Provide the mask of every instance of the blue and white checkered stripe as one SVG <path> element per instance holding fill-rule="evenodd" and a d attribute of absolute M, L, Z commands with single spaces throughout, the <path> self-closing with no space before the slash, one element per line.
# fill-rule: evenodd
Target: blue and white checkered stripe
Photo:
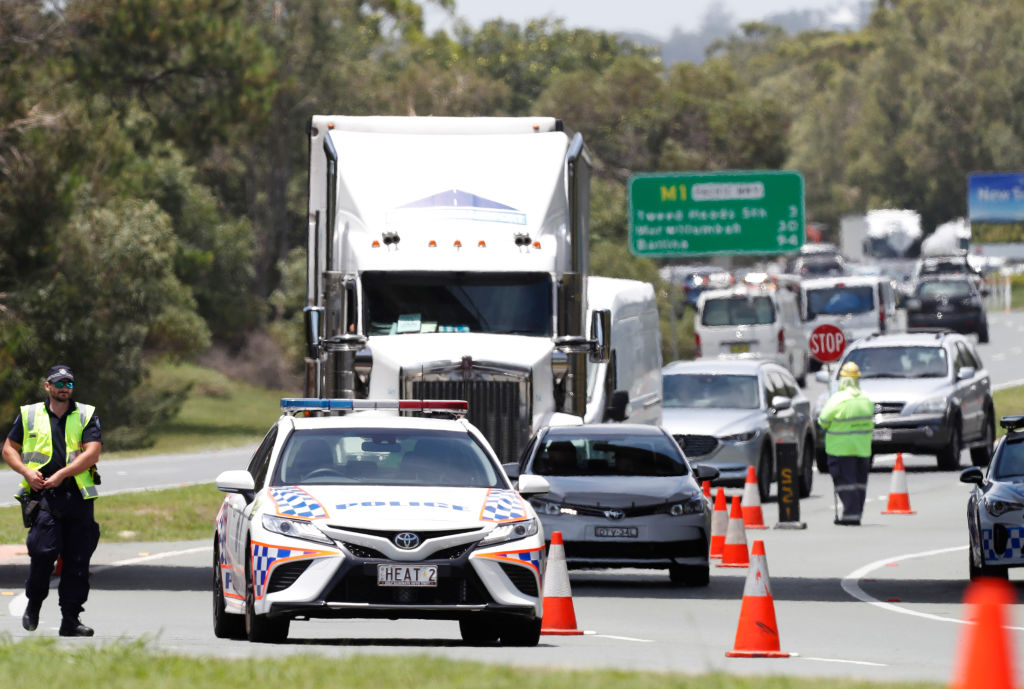
<path fill-rule="evenodd" d="M 276 506 L 278 515 L 287 516 L 292 516 L 310 519 L 323 519 L 329 515 L 321 504 L 307 492 L 295 486 L 286 486 L 284 487 L 273 487 L 269 489 L 270 495 Z"/>
<path fill-rule="evenodd" d="M 524 519 L 526 515 L 526 510 L 521 498 L 515 491 L 496 489 L 490 489 L 480 517 L 481 521 L 501 522 Z"/>
<path fill-rule="evenodd" d="M 263 598 L 270 571 L 276 563 L 286 560 L 291 560 L 315 556 L 332 554 L 322 551 L 286 548 L 252 542 L 252 564 L 254 595 L 257 600 Z"/>
<path fill-rule="evenodd" d="M 1024 555 L 1022 555 L 1022 547 L 1024 547 L 1024 527 L 1007 527 L 1008 537 L 1005 550 L 999 553 L 995 549 L 992 529 L 983 529 L 981 533 L 982 539 L 982 548 L 985 560 L 989 561 L 1007 559 L 1017 562 L 1024 561 Z"/>
<path fill-rule="evenodd" d="M 529 565 L 539 577 L 541 573 L 541 565 L 543 560 L 545 549 L 542 547 L 537 549 L 529 550 L 482 554 L 477 556 L 504 561 L 510 561 Z"/>

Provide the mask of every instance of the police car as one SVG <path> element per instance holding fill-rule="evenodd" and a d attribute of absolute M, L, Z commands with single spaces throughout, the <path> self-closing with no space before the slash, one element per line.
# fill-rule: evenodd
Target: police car
<path fill-rule="evenodd" d="M 1007 578 L 1008 568 L 1024 566 L 1024 416 L 1008 416 L 1000 419 L 1000 425 L 1008 432 L 999 441 L 986 473 L 982 467 L 974 466 L 960 472 L 960 482 L 975 484 L 968 502 L 967 517 L 969 536 L 969 572 L 972 580 L 981 576 Z"/>
<path fill-rule="evenodd" d="M 541 582 L 545 564 L 543 527 L 525 496 L 547 493 L 549 485 L 541 476 L 522 477 L 515 490 L 483 434 L 462 417 L 469 406 L 463 401 L 282 399 L 282 414 L 254 454 L 247 469 L 226 471 L 217 477 L 217 487 L 227 494 L 216 518 L 213 566 L 213 620 L 216 637 L 280 643 L 288 636 L 291 621 L 315 618 L 416 618 L 457 620 L 463 640 L 527 646 L 538 644 L 542 613 Z"/>

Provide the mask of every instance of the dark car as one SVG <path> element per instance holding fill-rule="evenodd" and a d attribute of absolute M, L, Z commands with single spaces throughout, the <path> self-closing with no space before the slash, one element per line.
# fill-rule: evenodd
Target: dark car
<path fill-rule="evenodd" d="M 973 333 L 977 335 L 979 342 L 986 343 L 990 340 L 986 312 L 982 296 L 972 279 L 966 276 L 957 278 L 928 278 L 920 280 L 909 299 L 905 302 L 908 330 L 927 328 L 943 328 L 964 334 Z"/>
<path fill-rule="evenodd" d="M 698 266 L 674 266 L 668 269 L 667 276 L 662 276 L 682 291 L 684 304 L 694 309 L 701 293 L 706 290 L 723 289 L 735 284 L 735 278 L 729 270 L 715 266 L 702 265 Z"/>
<path fill-rule="evenodd" d="M 982 467 L 969 467 L 960 474 L 961 482 L 974 484 L 967 506 L 967 522 L 969 534 L 968 564 L 971 580 L 983 576 L 1007 578 L 1008 568 L 1024 566 L 1024 552 L 1018 545 L 1024 538 L 1024 450 L 1024 416 L 1002 417 L 1000 424 L 1008 433 L 1000 439 L 986 474 Z"/>

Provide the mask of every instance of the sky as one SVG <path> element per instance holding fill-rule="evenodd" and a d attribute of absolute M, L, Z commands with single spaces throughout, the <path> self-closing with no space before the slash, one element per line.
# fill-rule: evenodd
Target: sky
<path fill-rule="evenodd" d="M 537 18 L 563 18 L 569 28 L 584 28 L 614 32 L 642 32 L 663 40 L 667 39 L 676 27 L 685 32 L 697 32 L 710 8 L 720 8 L 733 17 L 737 24 L 762 19 L 769 15 L 811 9 L 828 11 L 836 14 L 839 20 L 854 19 L 850 8 L 857 6 L 855 0 L 455 0 L 455 13 L 476 29 L 485 21 L 499 17 L 518 24 Z M 427 2 L 425 8 L 426 27 L 428 32 L 437 28 L 449 28 L 444 22 L 444 14 L 433 10 Z"/>

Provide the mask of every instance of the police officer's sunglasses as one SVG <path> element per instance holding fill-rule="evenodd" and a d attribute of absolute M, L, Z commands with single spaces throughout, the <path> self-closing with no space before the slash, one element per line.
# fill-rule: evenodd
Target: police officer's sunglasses
<path fill-rule="evenodd" d="M 53 383 L 54 387 L 58 388 L 63 388 L 74 389 L 74 381 L 66 381 L 60 380 L 62 381 L 57 381 Z"/>

